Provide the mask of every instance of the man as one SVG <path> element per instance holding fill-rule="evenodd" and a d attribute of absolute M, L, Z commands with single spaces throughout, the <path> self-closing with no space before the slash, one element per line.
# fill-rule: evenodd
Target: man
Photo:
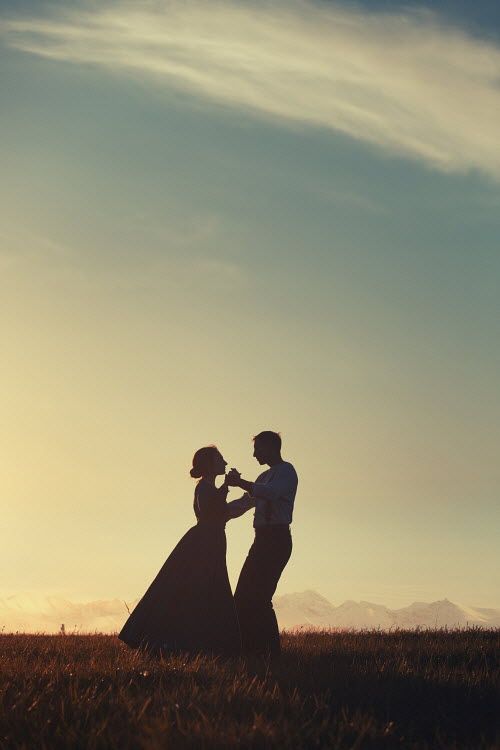
<path fill-rule="evenodd" d="M 241 571 L 234 596 L 241 629 L 244 652 L 276 656 L 280 654 L 279 631 L 272 601 L 280 576 L 290 557 L 292 549 L 290 526 L 298 482 L 297 474 L 291 463 L 284 461 L 281 455 L 281 439 L 280 434 L 265 430 L 254 437 L 254 456 L 260 465 L 268 465 L 269 469 L 260 474 L 255 482 L 244 480 L 235 468 L 229 472 L 226 480 L 229 485 L 241 487 L 246 492 L 243 496 L 227 504 L 228 518 L 237 518 L 252 507 L 255 508 L 254 518 L 255 538 Z"/>

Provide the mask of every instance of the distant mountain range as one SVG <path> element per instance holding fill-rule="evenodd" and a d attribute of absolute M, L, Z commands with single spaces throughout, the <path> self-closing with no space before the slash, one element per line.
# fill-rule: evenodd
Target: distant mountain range
<path fill-rule="evenodd" d="M 411 629 L 416 627 L 431 628 L 479 626 L 485 628 L 500 627 L 500 609 L 474 608 L 453 603 L 446 599 L 430 603 L 416 602 L 406 607 L 395 609 L 364 601 L 347 601 L 336 607 L 317 592 L 309 591 L 282 595 L 275 598 L 274 604 L 279 624 L 282 629 L 303 628 L 367 629 L 376 628 L 386 629 L 397 628 Z M 128 616 L 127 607 L 132 610 L 138 600 L 126 603 L 120 599 L 100 600 L 82 603 L 76 603 L 59 596 L 42 597 L 28 593 L 0 598 L 0 632 L 59 632 L 63 623 L 66 631 L 113 633 L 119 630 Z"/>
<path fill-rule="evenodd" d="M 488 628 L 500 627 L 500 609 L 474 608 L 453 603 L 446 599 L 430 603 L 416 602 L 406 607 L 395 609 L 391 609 L 385 606 L 364 601 L 359 602 L 348 600 L 336 607 L 315 591 L 307 591 L 300 593 L 287 594 L 275 598 L 274 605 L 281 628 L 291 628 L 305 626 L 320 628 L 352 628 L 356 629 L 373 628 L 389 629 L 397 627 L 410 629 L 418 626 L 430 628 L 478 626 Z"/>

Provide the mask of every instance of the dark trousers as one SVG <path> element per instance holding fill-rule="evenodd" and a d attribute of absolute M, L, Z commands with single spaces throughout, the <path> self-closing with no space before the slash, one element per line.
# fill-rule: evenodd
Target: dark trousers
<path fill-rule="evenodd" d="M 280 655 L 280 642 L 278 625 L 272 603 L 272 599 L 282 572 L 291 556 L 292 542 L 289 526 L 271 525 L 255 529 L 255 538 L 241 571 L 234 596 L 241 630 L 243 652 L 276 656 Z"/>

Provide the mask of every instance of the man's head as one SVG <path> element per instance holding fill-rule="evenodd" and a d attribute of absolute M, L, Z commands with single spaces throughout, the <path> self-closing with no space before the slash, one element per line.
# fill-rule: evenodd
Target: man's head
<path fill-rule="evenodd" d="M 260 464 L 267 464 L 271 465 L 281 461 L 281 438 L 279 433 L 268 431 L 264 431 L 253 437 L 254 445 L 254 450 L 253 455 Z"/>

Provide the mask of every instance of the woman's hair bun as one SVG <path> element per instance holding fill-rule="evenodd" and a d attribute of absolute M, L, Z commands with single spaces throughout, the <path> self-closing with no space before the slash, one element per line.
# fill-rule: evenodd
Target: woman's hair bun
<path fill-rule="evenodd" d="M 202 448 L 201 448 L 194 454 L 190 474 L 194 478 L 200 478 L 209 473 L 213 470 L 214 461 L 219 452 L 216 446 L 207 446 Z"/>

